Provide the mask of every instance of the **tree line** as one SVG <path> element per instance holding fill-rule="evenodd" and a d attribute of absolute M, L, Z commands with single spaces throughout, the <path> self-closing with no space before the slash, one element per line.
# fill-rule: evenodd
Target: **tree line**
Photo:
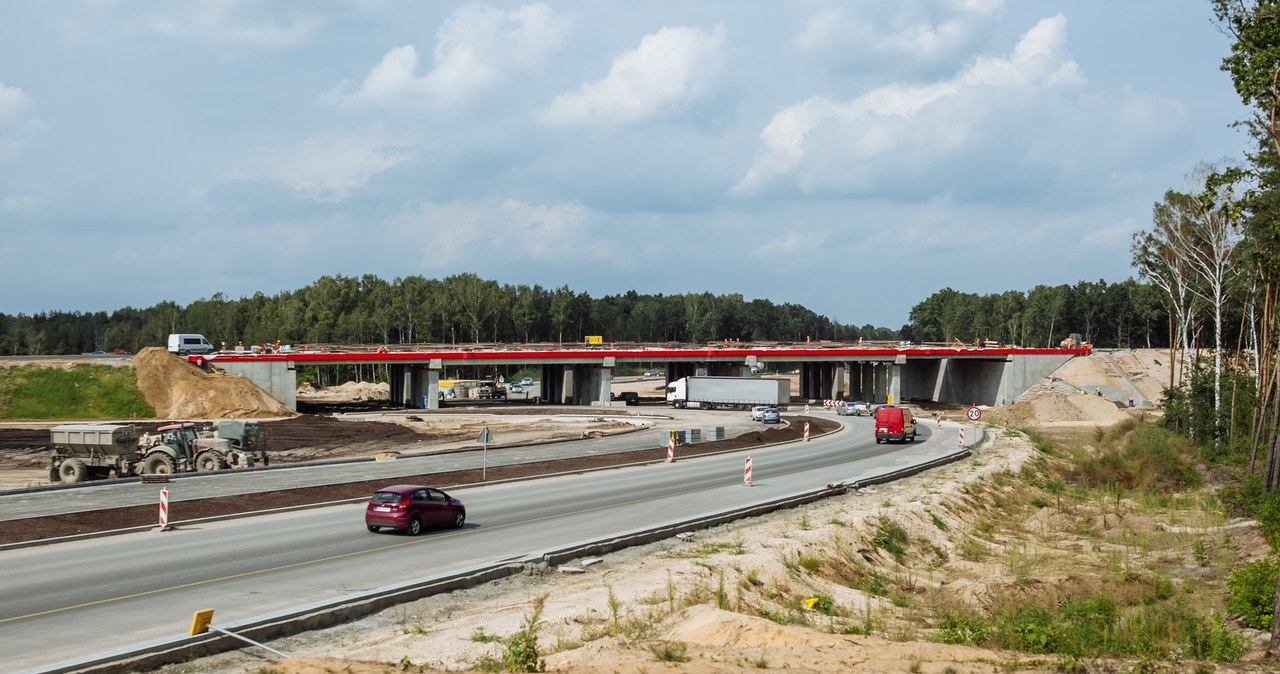
<path fill-rule="evenodd" d="M 1070 332 L 1080 332 L 1100 346 L 1166 346 L 1168 333 L 1160 328 L 1166 318 L 1154 287 L 1131 280 L 1118 284 L 1088 282 L 982 296 L 943 289 L 913 307 L 909 323 L 897 329 L 842 324 L 797 304 L 745 299 L 739 294 L 686 293 L 673 295 L 628 293 L 597 298 L 568 288 L 500 284 L 466 272 L 437 280 L 413 276 L 386 281 L 376 276 L 325 276 L 298 290 L 230 299 L 219 293 L 183 306 L 168 300 L 144 309 L 127 307 L 110 312 L 52 312 L 30 315 L 0 315 L 0 353 L 11 355 L 70 354 L 119 349 L 130 352 L 163 344 L 170 332 L 200 333 L 216 345 L 287 343 L 297 345 L 357 344 L 582 343 L 586 335 L 600 335 L 605 341 L 696 344 L 722 341 L 800 343 L 910 340 L 932 342 L 992 340 L 1023 346 L 1055 345 Z"/>
<path fill-rule="evenodd" d="M 739 294 L 694 293 L 673 295 L 629 293 L 594 298 L 565 286 L 550 289 L 537 285 L 507 285 L 466 273 L 439 279 L 411 276 L 387 281 L 376 276 L 324 276 L 305 287 L 269 296 L 262 293 L 231 300 L 221 293 L 182 306 L 169 300 L 144 309 L 128 307 L 109 312 L 52 312 L 29 315 L 0 315 L 0 352 L 9 355 L 71 354 L 120 349 L 128 352 L 164 344 L 168 333 L 200 333 L 216 345 L 284 343 L 298 345 L 355 344 L 582 343 L 586 335 L 599 335 L 608 341 L 700 343 L 729 339 L 757 342 L 803 342 L 811 340 L 897 339 L 897 331 L 868 325 L 859 328 L 843 325 L 797 304 L 745 299 Z"/>

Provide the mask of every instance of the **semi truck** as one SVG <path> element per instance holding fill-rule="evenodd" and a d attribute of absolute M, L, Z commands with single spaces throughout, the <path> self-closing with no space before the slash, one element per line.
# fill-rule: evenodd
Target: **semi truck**
<path fill-rule="evenodd" d="M 264 446 L 264 435 L 256 421 L 215 421 L 208 424 L 185 422 L 161 426 L 154 434 L 142 432 L 136 425 L 106 424 L 64 424 L 51 428 L 50 482 L 74 483 L 94 479 L 200 471 L 213 471 L 228 468 L 246 468 L 270 463 Z"/>
<path fill-rule="evenodd" d="M 668 384 L 666 395 L 667 404 L 675 408 L 724 409 L 745 410 L 755 406 L 766 405 L 783 409 L 790 400 L 790 381 L 786 379 L 743 377 L 693 376 L 679 379 Z"/>

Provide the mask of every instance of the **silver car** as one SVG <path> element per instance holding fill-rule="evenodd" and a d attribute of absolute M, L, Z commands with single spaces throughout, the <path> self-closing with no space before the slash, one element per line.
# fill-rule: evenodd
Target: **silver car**
<path fill-rule="evenodd" d="M 775 408 L 766 408 L 761 412 L 760 419 L 761 423 L 781 423 L 780 411 Z"/>

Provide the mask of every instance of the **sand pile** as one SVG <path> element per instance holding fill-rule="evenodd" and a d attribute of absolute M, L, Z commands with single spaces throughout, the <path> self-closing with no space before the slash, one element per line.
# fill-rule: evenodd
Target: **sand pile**
<path fill-rule="evenodd" d="M 385 400 L 390 399 L 390 385 L 385 383 L 361 382 L 349 381 L 340 385 L 321 388 L 307 382 L 297 388 L 297 396 L 315 400 L 342 401 Z"/>
<path fill-rule="evenodd" d="M 1028 396 L 1011 405 L 992 408 L 985 413 L 987 419 L 1012 426 L 1032 426 L 1072 425 L 1085 424 L 1099 426 L 1110 426 L 1125 419 L 1129 416 L 1114 403 L 1104 398 L 1092 395 L 1074 395 L 1051 391 L 1047 391 Z"/>
<path fill-rule="evenodd" d="M 133 361 L 137 374 L 137 383 L 146 401 L 155 409 L 157 417 L 171 419 L 196 419 L 290 417 L 297 415 L 289 407 L 244 377 L 227 373 L 210 374 L 199 369 L 159 347 L 147 347 L 134 356 Z"/>

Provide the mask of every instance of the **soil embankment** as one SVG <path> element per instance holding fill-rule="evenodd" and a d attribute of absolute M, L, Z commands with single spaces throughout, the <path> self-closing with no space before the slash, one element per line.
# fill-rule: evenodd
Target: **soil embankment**
<path fill-rule="evenodd" d="M 286 405 L 243 376 L 220 372 L 210 373 L 196 367 L 158 347 L 148 347 L 133 357 L 138 386 L 146 400 L 156 411 L 157 418 L 173 419 L 265 418 L 297 416 L 295 412 Z"/>

